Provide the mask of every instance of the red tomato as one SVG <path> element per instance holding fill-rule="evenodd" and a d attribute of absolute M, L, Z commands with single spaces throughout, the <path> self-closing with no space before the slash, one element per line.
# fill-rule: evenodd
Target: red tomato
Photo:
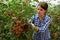
<path fill-rule="evenodd" d="M 21 34 L 21 32 L 19 30 L 17 33 L 17 36 L 20 36 Z"/>
<path fill-rule="evenodd" d="M 21 26 L 22 29 L 24 29 L 24 26 Z"/>
<path fill-rule="evenodd" d="M 20 36 L 21 32 L 21 28 L 17 28 L 17 35 Z"/>
<path fill-rule="evenodd" d="M 20 24 L 15 23 L 17 24 L 14 24 L 14 27 L 16 27 Z"/>
<path fill-rule="evenodd" d="M 21 34 L 21 29 L 19 28 L 15 28 L 17 29 L 13 30 L 13 33 L 18 36 L 22 35 Z"/>
<path fill-rule="evenodd" d="M 27 29 L 25 30 L 26 34 L 29 30 Z"/>
<path fill-rule="evenodd" d="M 16 30 L 13 30 L 13 33 L 16 34 Z"/>

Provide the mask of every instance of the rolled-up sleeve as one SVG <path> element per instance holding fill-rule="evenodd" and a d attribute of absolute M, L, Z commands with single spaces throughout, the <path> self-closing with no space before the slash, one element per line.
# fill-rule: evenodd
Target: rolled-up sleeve
<path fill-rule="evenodd" d="M 38 32 L 45 32 L 45 31 L 48 27 L 51 21 L 51 19 L 49 17 L 46 21 L 46 22 L 42 27 L 38 27 Z"/>

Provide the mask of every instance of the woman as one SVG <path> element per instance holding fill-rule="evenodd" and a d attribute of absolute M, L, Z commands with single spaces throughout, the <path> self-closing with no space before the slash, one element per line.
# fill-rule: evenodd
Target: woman
<path fill-rule="evenodd" d="M 36 40 L 50 40 L 50 33 L 48 27 L 50 23 L 50 17 L 46 14 L 48 9 L 48 4 L 45 2 L 40 2 L 40 4 L 39 2 L 37 7 L 38 9 L 38 13 L 36 15 L 32 16 L 31 20 L 28 21 L 32 23 L 31 24 L 32 26 L 37 32 L 34 32 L 33 35 L 33 39 Z M 31 22 L 31 21 L 32 21 L 33 22 Z"/>

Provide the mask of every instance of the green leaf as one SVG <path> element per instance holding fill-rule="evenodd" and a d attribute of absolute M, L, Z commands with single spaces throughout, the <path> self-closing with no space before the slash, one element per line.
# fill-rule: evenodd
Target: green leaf
<path fill-rule="evenodd" d="M 37 0 L 33 0 L 37 2 L 39 1 Z"/>

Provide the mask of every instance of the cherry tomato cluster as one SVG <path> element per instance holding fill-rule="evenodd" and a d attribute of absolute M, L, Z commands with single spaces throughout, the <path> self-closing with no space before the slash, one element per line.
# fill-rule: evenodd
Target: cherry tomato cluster
<path fill-rule="evenodd" d="M 20 36 L 22 31 L 26 33 L 29 31 L 28 24 L 26 24 L 26 22 L 20 22 L 20 21 L 18 21 L 14 24 L 14 29 L 13 32 L 14 34 Z M 20 25 L 20 24 L 22 24 Z M 21 26 L 21 25 L 23 25 Z"/>

